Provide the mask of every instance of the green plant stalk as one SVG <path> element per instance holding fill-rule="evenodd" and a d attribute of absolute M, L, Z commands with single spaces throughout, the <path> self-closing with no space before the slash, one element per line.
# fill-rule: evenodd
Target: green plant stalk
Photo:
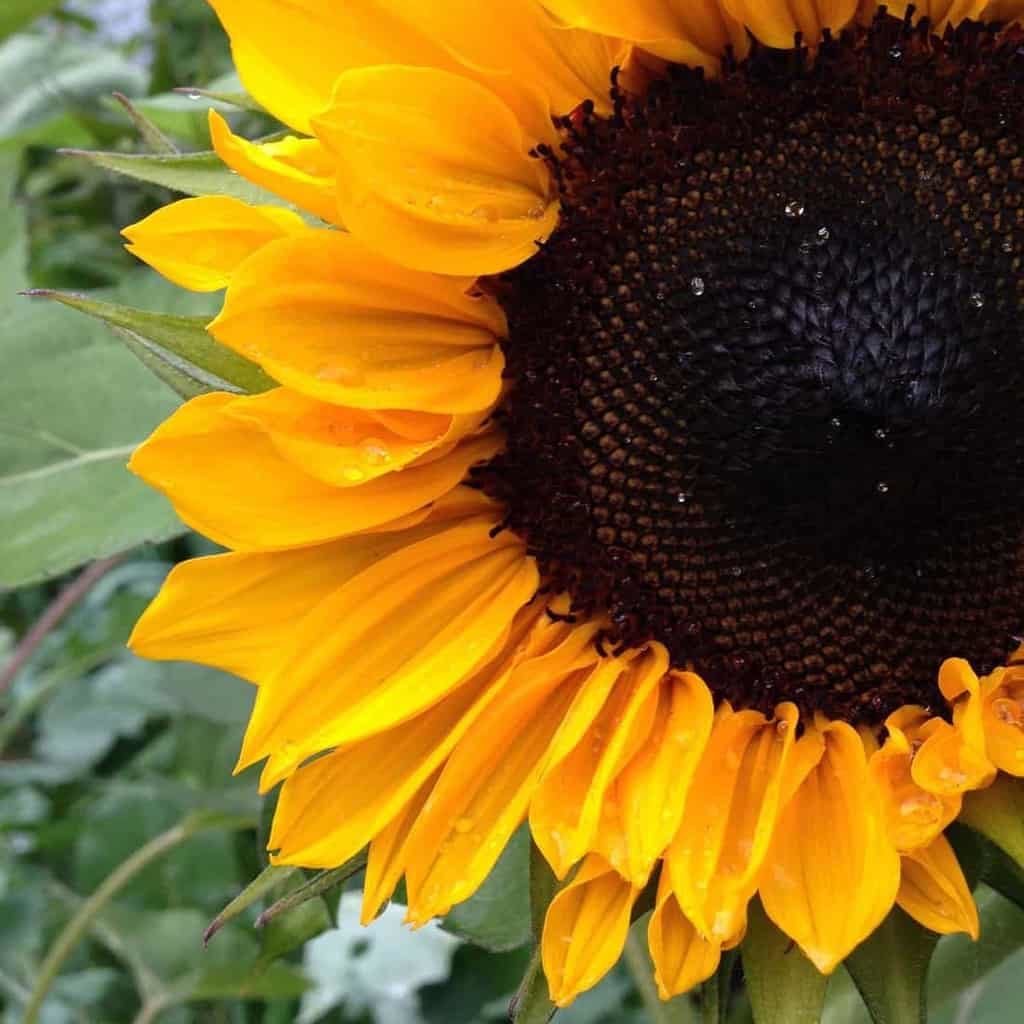
<path fill-rule="evenodd" d="M 652 971 L 652 966 L 643 930 L 634 927 L 630 931 L 624 951 L 624 961 L 641 997 L 645 1009 L 652 1024 L 696 1024 L 697 1018 L 687 996 L 682 996 L 664 1003 L 659 995 Z"/>
<path fill-rule="evenodd" d="M 118 866 L 91 895 L 84 900 L 78 910 L 54 941 L 41 966 L 25 1010 L 23 1024 L 38 1024 L 45 999 L 64 963 L 93 924 L 94 920 L 110 900 L 147 866 L 199 832 L 211 827 L 225 827 L 221 819 L 212 825 L 208 817 L 200 813 L 193 813 L 143 846 Z M 240 820 L 233 823 L 234 827 L 244 827 Z"/>

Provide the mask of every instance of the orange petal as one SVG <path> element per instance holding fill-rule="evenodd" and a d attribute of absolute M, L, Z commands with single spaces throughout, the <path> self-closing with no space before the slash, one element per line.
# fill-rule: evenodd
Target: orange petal
<path fill-rule="evenodd" d="M 982 680 L 983 706 L 983 721 L 987 755 L 999 770 L 1018 777 L 1024 776 L 1024 667 L 1014 666 L 1006 669 L 1000 668 Z"/>
<path fill-rule="evenodd" d="M 593 672 L 603 671 L 592 643 L 596 626 L 560 628 L 556 626 L 540 636 L 535 655 L 521 661 L 503 690 L 452 755 L 415 830 L 407 876 L 411 920 L 418 924 L 447 912 L 451 906 L 471 895 L 487 876 L 514 830 L 523 820 L 552 743 L 578 690 Z"/>
<path fill-rule="evenodd" d="M 720 707 L 706 748 L 690 788 L 678 834 L 666 854 L 681 909 L 705 937 L 720 943 L 728 941 L 745 926 L 746 905 L 756 889 L 756 877 L 766 853 L 781 809 L 792 756 L 798 712 L 792 704 L 783 704 L 777 709 L 774 721 L 755 711 L 733 712 L 727 704 Z"/>
<path fill-rule="evenodd" d="M 409 835 L 437 780 L 438 773 L 434 773 L 380 834 L 370 842 L 363 892 L 361 923 L 365 926 L 372 922 L 392 895 L 405 869 Z"/>
<path fill-rule="evenodd" d="M 679 829 L 688 793 L 711 731 L 714 711 L 710 692 L 702 680 L 692 673 L 671 671 L 661 685 L 661 700 L 652 734 L 644 746 L 623 771 L 617 784 L 626 843 L 626 863 L 614 865 L 636 884 L 644 884 L 655 864 Z"/>
<path fill-rule="evenodd" d="M 240 765 L 245 766 L 270 755 L 263 782 L 268 786 L 287 775 L 306 758 L 327 749 L 369 737 L 411 719 L 444 698 L 505 638 L 517 613 L 536 594 L 537 569 L 518 539 L 507 532 L 492 540 L 493 519 L 476 519 L 453 525 L 397 551 L 345 583 L 304 620 L 278 673 L 261 687 L 243 744 Z"/>
<path fill-rule="evenodd" d="M 685 916 L 673 892 L 669 870 L 664 866 L 659 882 L 656 906 L 648 926 L 648 942 L 655 967 L 655 977 L 661 999 L 668 1000 L 684 993 L 711 977 L 718 968 L 721 957 L 721 944 L 705 939 Z"/>
<path fill-rule="evenodd" d="M 737 56 L 744 57 L 750 47 L 740 22 L 728 14 L 720 0 L 647 0 L 625 3 L 620 0 L 543 0 L 545 6 L 570 25 L 597 33 L 625 38 L 642 45 L 644 49 L 667 60 L 700 67 L 715 73 L 727 48 L 732 47 Z"/>
<path fill-rule="evenodd" d="M 319 480 L 337 487 L 353 487 L 427 461 L 425 457 L 433 453 L 431 460 L 451 451 L 457 442 L 479 426 L 484 414 L 454 416 L 431 413 L 363 411 L 320 402 L 285 388 L 279 388 L 257 395 L 244 397 L 227 407 L 228 416 L 258 426 L 287 461 Z"/>
<path fill-rule="evenodd" d="M 1024 0 L 990 0 L 980 16 L 981 20 L 991 22 L 1011 22 L 1016 21 L 1024 17 Z"/>
<path fill-rule="evenodd" d="M 268 243 L 289 235 L 309 230 L 300 217 L 285 209 L 269 206 L 254 207 L 233 198 L 208 196 L 181 200 L 161 208 L 143 220 L 124 229 L 122 233 L 128 240 L 127 249 L 178 286 L 198 291 L 214 291 L 227 287 L 233 273 L 243 261 Z"/>
<path fill-rule="evenodd" d="M 913 780 L 912 769 L 916 751 L 922 742 L 921 731 L 931 719 L 923 708 L 905 707 L 890 715 L 886 723 L 889 735 L 884 744 L 869 756 L 869 770 L 875 786 L 889 837 L 898 850 L 906 851 L 928 846 L 960 812 L 961 796 L 957 793 L 940 794 L 924 789 Z"/>
<path fill-rule="evenodd" d="M 351 70 L 340 75 L 330 107 L 313 121 L 316 134 L 339 160 L 339 203 L 344 224 L 367 245 L 394 262 L 419 270 L 461 275 L 485 275 L 507 270 L 528 259 L 555 228 L 559 214 L 547 164 L 528 154 L 537 141 L 526 137 L 515 114 L 490 90 L 463 76 L 431 68 L 383 66 Z"/>
<path fill-rule="evenodd" d="M 928 846 L 903 855 L 901 877 L 897 901 L 901 908 L 926 928 L 941 934 L 965 932 L 977 941 L 979 933 L 978 911 L 953 849 L 945 837 L 940 835 Z"/>
<path fill-rule="evenodd" d="M 825 29 L 836 32 L 851 22 L 858 10 L 858 0 L 800 0 L 794 3 L 765 2 L 765 0 L 722 0 L 734 18 L 746 24 L 756 38 L 769 46 L 784 49 L 792 47 L 797 33 L 801 34 L 805 42 L 814 45 L 821 39 Z"/>
<path fill-rule="evenodd" d="M 934 31 L 941 35 L 950 24 L 954 27 L 967 18 L 977 19 L 981 16 L 989 0 L 886 0 L 885 5 L 891 15 L 903 19 L 909 7 L 913 5 L 915 21 L 927 16 Z"/>
<path fill-rule="evenodd" d="M 133 455 L 128 467 L 167 495 L 184 522 L 227 547 L 250 551 L 284 549 L 314 544 L 377 527 L 420 509 L 457 487 L 471 466 L 494 456 L 501 447 L 500 439 L 492 434 L 482 434 L 463 442 L 443 457 L 376 478 L 358 486 L 336 487 L 324 483 L 288 462 L 262 429 L 231 416 L 230 407 L 239 400 L 237 396 L 215 393 L 193 399 L 178 409 Z"/>
<path fill-rule="evenodd" d="M 595 986 L 618 961 L 627 939 L 632 908 L 639 892 L 598 857 L 592 854 L 583 863 L 573 881 L 556 895 L 546 914 L 541 945 L 542 961 L 552 1000 L 559 1007 L 566 1007 L 581 993 Z"/>
<path fill-rule="evenodd" d="M 329 223 L 340 224 L 338 209 L 336 169 L 334 160 L 323 146 L 315 139 L 301 139 L 289 136 L 272 142 L 254 143 L 235 135 L 221 115 L 212 109 L 209 114 L 209 127 L 213 148 L 224 163 L 246 179 Z"/>
<path fill-rule="evenodd" d="M 668 666 L 668 654 L 660 644 L 652 647 L 628 666 L 622 664 L 615 675 L 605 674 L 604 690 L 611 688 L 610 694 L 575 747 L 556 763 L 554 755 L 531 804 L 530 823 L 533 837 L 558 877 L 562 878 L 592 845 L 598 828 L 603 800 L 616 774 L 648 737 L 658 705 L 658 685 Z M 615 666 L 619 659 L 608 659 L 609 666 Z"/>
<path fill-rule="evenodd" d="M 887 915 L 897 895 L 900 872 L 899 856 L 887 836 L 868 775 L 864 746 L 855 731 L 845 723 L 820 721 L 806 730 L 809 735 L 817 733 L 823 742 L 821 761 L 811 770 L 781 816 L 759 885 L 763 907 L 775 924 L 792 937 L 822 973 L 830 973 Z"/>
<path fill-rule="evenodd" d="M 350 235 L 339 232 L 313 231 L 269 245 L 240 268 L 229 287 L 223 311 L 209 328 L 219 341 L 260 364 L 277 379 L 312 398 L 358 408 L 419 410 L 442 413 L 463 413 L 489 409 L 499 396 L 504 363 L 496 340 L 507 332 L 504 316 L 495 300 L 470 292 L 473 281 L 414 272 L 383 261 Z"/>

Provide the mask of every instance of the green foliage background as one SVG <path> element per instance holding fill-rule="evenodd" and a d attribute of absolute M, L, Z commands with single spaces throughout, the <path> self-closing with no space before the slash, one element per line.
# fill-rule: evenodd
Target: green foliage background
<path fill-rule="evenodd" d="M 175 314 L 208 315 L 217 301 L 182 293 L 136 265 L 123 249 L 118 230 L 174 197 L 166 188 L 115 177 L 100 163 L 56 151 L 67 146 L 129 156 L 147 151 L 135 125 L 110 94 L 120 92 L 183 152 L 207 150 L 204 102 L 170 91 L 179 86 L 237 92 L 227 43 L 203 0 L 153 0 L 149 29 L 114 46 L 103 34 L 98 2 L 68 6 L 49 0 L 4 0 L 0 8 L 0 586 L 0 668 L 84 563 L 125 552 L 46 638 L 0 696 L 0 1021 L 22 1022 L 35 1001 L 45 1024 L 152 1022 L 468 1024 L 502 1020 L 530 957 L 529 838 L 519 833 L 481 893 L 442 924 L 415 934 L 402 930 L 397 906 L 365 934 L 355 927 L 359 875 L 255 929 L 258 912 L 306 881 L 300 872 L 285 873 L 202 948 L 205 926 L 267 866 L 260 839 L 269 813 L 256 796 L 255 774 L 230 775 L 253 692 L 246 683 L 195 665 L 141 663 L 123 648 L 132 624 L 174 562 L 212 549 L 180 524 L 167 504 L 124 470 L 126 455 L 181 399 L 101 323 L 55 303 L 18 296 L 25 289 L 88 290 L 93 297 Z M 984 937 L 977 947 L 960 938 L 942 941 L 929 977 L 934 1020 L 946 1024 L 1003 1022 L 1024 996 L 1024 911 L 982 886 Z M 558 1018 L 569 1024 L 632 1024 L 697 1020 L 698 1003 L 684 998 L 662 1008 L 652 999 L 641 920 L 622 963 L 600 987 Z M 870 1018 L 855 987 L 842 969 L 831 983 L 825 1017 L 829 1024 L 858 1024 Z M 225 105 L 238 129 L 256 135 L 276 128 L 261 114 Z M 721 1019 L 750 1021 L 750 1006 L 737 979 Z M 100 905 L 98 899 L 121 874 L 125 884 Z"/>

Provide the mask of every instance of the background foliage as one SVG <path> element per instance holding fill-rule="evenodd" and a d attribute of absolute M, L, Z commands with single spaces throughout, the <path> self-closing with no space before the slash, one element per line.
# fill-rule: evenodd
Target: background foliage
<path fill-rule="evenodd" d="M 124 94 L 177 151 L 205 151 L 205 102 L 174 87 L 205 87 L 230 96 L 239 90 L 225 39 L 203 0 L 3 0 L 0 11 L 0 576 L 0 710 L 0 1013 L 5 1024 L 37 1017 L 48 1024 L 146 1022 L 476 1024 L 507 1019 L 508 1005 L 529 960 L 528 837 L 518 834 L 482 892 L 443 923 L 414 934 L 401 927 L 402 907 L 395 905 L 369 931 L 357 928 L 359 874 L 255 928 L 259 913 L 307 882 L 301 872 L 281 872 L 203 947 L 205 926 L 267 866 L 260 839 L 269 812 L 257 799 L 254 773 L 230 776 L 252 693 L 246 683 L 195 665 L 141 663 L 123 648 L 132 624 L 175 561 L 212 549 L 178 522 L 168 505 L 124 471 L 126 455 L 181 399 L 142 365 L 120 334 L 57 303 L 17 295 L 27 289 L 88 290 L 93 298 L 179 314 L 208 315 L 212 300 L 183 293 L 136 266 L 122 248 L 118 230 L 173 197 L 163 187 L 115 178 L 106 168 L 148 149 L 115 91 Z M 934 1019 L 942 1024 L 993 1024 L 1024 998 L 1024 911 L 982 886 L 983 941 L 942 940 L 928 979 Z M 697 1003 L 684 999 L 662 1008 L 653 997 L 641 920 L 618 969 L 559 1019 L 567 1024 L 666 1024 L 697 1019 Z M 83 597 L 25 658 L 14 656 L 84 563 L 108 557 L 79 588 Z M 827 1024 L 860 1024 L 870 1017 L 848 974 L 841 970 L 830 984 Z M 237 128 L 255 135 L 275 129 L 261 114 L 226 104 Z M 751 1013 L 737 974 L 722 1019 L 748 1021 Z M 197 157 L 189 172 L 237 189 L 206 157 Z M 98 163 L 57 148 L 101 150 L 114 155 Z M 187 187 L 176 171 L 163 171 L 165 181 Z"/>

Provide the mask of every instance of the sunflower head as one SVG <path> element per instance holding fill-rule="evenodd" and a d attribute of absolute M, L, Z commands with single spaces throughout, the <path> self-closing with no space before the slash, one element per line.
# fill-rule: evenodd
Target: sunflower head
<path fill-rule="evenodd" d="M 1020 4 L 827 2 L 497 0 L 483 23 L 470 2 L 214 0 L 248 89 L 297 134 L 253 144 L 211 114 L 212 142 L 225 163 L 278 198 L 259 207 L 207 196 L 179 202 L 126 231 L 135 253 L 183 286 L 228 292 L 210 334 L 273 379 L 264 394 L 209 393 L 186 404 L 135 454 L 131 467 L 170 497 L 183 520 L 232 550 L 177 567 L 132 637 L 139 653 L 224 666 L 259 685 L 239 764 L 263 763 L 262 788 L 282 787 L 269 845 L 276 863 L 333 868 L 368 848 L 364 919 L 372 919 L 404 876 L 411 923 L 421 924 L 475 893 L 515 830 L 527 821 L 540 865 L 560 880 L 538 941 L 543 970 L 521 1005 L 565 1006 L 615 965 L 635 917 L 644 916 L 658 991 L 666 1000 L 728 970 L 738 946 L 753 978 L 790 939 L 799 946 L 810 992 L 845 959 L 866 992 L 875 982 L 870 938 L 899 907 L 931 932 L 979 934 L 978 912 L 946 830 L 959 818 L 1013 855 L 1024 771 L 1024 671 L 1018 652 L 1024 605 L 1024 340 L 1020 327 L 1024 290 L 1024 31 L 1012 24 Z"/>

